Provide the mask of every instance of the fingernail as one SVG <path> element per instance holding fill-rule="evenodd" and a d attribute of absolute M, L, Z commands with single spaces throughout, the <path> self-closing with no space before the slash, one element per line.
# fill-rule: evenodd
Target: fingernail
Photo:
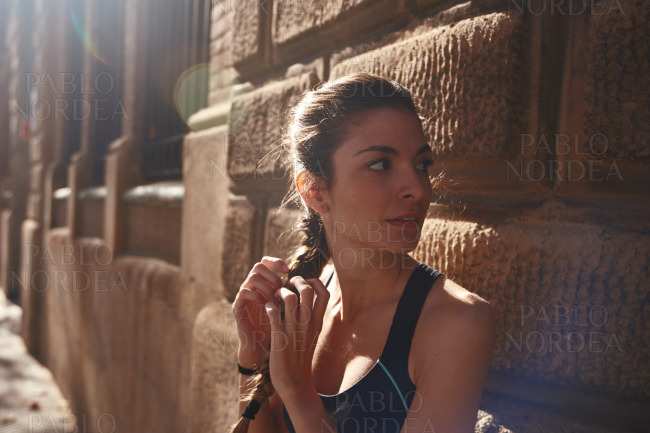
<path fill-rule="evenodd" d="M 283 265 L 283 269 L 285 273 L 288 273 L 289 272 L 289 268 L 288 265 L 284 264 Z"/>
<path fill-rule="evenodd" d="M 273 306 L 272 303 L 266 303 L 265 306 L 265 308 L 267 312 L 271 312 L 273 310 Z"/>

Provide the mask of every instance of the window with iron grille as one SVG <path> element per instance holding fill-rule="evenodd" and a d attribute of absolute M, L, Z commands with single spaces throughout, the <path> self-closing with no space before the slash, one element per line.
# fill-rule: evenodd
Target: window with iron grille
<path fill-rule="evenodd" d="M 189 131 L 186 123 L 189 116 L 206 106 L 208 90 L 208 70 L 210 15 L 210 0 L 158 0 L 150 2 L 147 88 L 145 137 L 142 159 L 142 173 L 146 180 L 179 179 L 182 174 L 182 139 Z"/>
<path fill-rule="evenodd" d="M 104 184 L 105 159 L 110 143 L 122 135 L 122 121 L 125 114 L 122 103 L 123 87 L 123 63 L 125 12 L 125 0 L 98 1 L 70 0 L 70 16 L 74 30 L 70 46 L 70 70 L 74 72 L 72 101 L 71 110 L 70 137 L 78 136 L 84 130 L 90 135 L 92 150 L 92 182 L 96 185 Z"/>

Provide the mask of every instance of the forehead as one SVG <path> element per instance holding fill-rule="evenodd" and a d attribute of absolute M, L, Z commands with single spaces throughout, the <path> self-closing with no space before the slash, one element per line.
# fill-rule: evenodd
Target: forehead
<path fill-rule="evenodd" d="M 369 146 L 391 146 L 400 153 L 415 153 L 424 146 L 428 144 L 424 136 L 419 118 L 414 113 L 403 107 L 383 107 L 355 115 L 347 122 L 344 138 L 339 149 L 341 153 L 350 156 Z"/>

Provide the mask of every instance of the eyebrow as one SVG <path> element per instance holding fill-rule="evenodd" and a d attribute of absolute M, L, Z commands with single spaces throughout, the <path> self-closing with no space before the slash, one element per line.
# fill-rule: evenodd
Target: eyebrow
<path fill-rule="evenodd" d="M 396 149 L 390 146 L 370 146 L 355 153 L 353 156 L 356 156 L 368 152 L 380 152 L 389 154 L 398 155 L 398 153 Z M 428 145 L 424 145 L 416 152 L 416 156 L 427 152 L 431 152 L 432 150 Z"/>

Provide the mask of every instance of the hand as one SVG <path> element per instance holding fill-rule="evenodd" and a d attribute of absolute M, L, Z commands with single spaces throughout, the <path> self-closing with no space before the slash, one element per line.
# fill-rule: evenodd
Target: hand
<path fill-rule="evenodd" d="M 317 340 L 322 328 L 324 314 L 328 304 L 329 292 L 318 278 L 305 280 L 301 277 L 294 277 L 289 283 L 299 291 L 300 297 L 288 289 L 283 287 L 275 293 L 275 298 L 284 302 L 285 316 L 282 321 L 280 309 L 275 302 L 268 302 L 265 307 L 269 318 L 271 330 L 270 365 L 270 373 L 275 389 L 286 404 L 294 397 L 300 398 L 306 392 L 315 392 L 311 373 L 313 356 Z"/>
<path fill-rule="evenodd" d="M 271 257 L 265 257 L 254 266 L 241 286 L 232 306 L 237 325 L 240 340 L 239 355 L 239 361 L 244 367 L 251 368 L 259 367 L 269 344 L 271 328 L 268 318 L 264 310 L 265 304 L 269 302 L 276 303 L 275 293 L 283 286 L 283 280 L 275 273 L 285 274 L 290 270 L 283 260 Z"/>

